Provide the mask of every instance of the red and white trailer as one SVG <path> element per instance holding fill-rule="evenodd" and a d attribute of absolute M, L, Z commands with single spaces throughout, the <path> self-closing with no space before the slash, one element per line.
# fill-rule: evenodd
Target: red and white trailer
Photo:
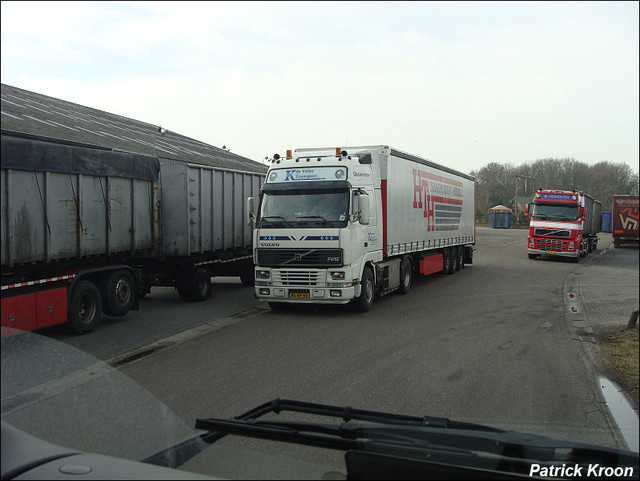
<path fill-rule="evenodd" d="M 471 262 L 475 235 L 474 181 L 473 177 L 422 158 L 382 145 L 347 148 L 305 148 L 288 151 L 285 159 L 275 155 L 261 191 L 260 202 L 255 216 L 254 255 L 257 297 L 276 308 L 288 303 L 354 304 L 360 311 L 371 309 L 374 298 L 393 291 L 408 292 L 413 273 L 426 274 L 443 271 L 452 273 Z"/>

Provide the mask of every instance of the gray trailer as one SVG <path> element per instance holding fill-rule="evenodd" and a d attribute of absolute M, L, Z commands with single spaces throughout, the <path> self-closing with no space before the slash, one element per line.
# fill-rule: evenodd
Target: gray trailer
<path fill-rule="evenodd" d="M 602 221 L 601 202 L 595 199 L 586 193 L 584 197 L 586 212 L 585 220 L 583 224 L 583 237 L 586 239 L 588 252 L 590 252 L 597 249 L 597 243 L 598 239 L 597 235 L 602 229 Z"/>
<path fill-rule="evenodd" d="M 239 275 L 244 285 L 253 284 L 252 233 L 246 219 L 245 198 L 258 195 L 264 176 L 258 173 L 219 168 L 2 131 L 1 193 L 2 326 L 31 330 L 67 321 L 76 332 L 82 333 L 94 330 L 103 310 L 107 315 L 120 316 L 137 307 L 137 299 L 150 291 L 152 286 L 174 286 L 183 300 L 201 301 L 211 294 L 211 277 L 217 275 Z"/>

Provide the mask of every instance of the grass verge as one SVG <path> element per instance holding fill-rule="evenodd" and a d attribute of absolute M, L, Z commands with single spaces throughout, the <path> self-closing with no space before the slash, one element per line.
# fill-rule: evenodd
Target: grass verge
<path fill-rule="evenodd" d="M 609 370 L 609 374 L 614 382 L 624 389 L 634 403 L 636 407 L 640 406 L 639 397 L 639 331 L 637 327 L 633 329 L 627 329 L 625 324 L 617 326 L 597 326 L 594 330 L 595 337 L 607 362 L 607 366 Z"/>

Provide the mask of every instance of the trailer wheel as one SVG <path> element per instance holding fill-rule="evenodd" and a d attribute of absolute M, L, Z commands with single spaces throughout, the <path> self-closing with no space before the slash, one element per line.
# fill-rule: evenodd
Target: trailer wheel
<path fill-rule="evenodd" d="M 464 266 L 464 254 L 463 247 L 461 246 L 456 246 L 454 249 L 455 254 L 456 258 L 455 263 L 455 269 L 456 271 L 462 269 Z"/>
<path fill-rule="evenodd" d="M 99 290 L 92 282 L 83 280 L 78 282 L 72 291 L 68 310 L 68 325 L 73 332 L 79 334 L 85 334 L 93 331 L 99 323 L 102 306 L 101 298 Z"/>
<path fill-rule="evenodd" d="M 204 300 L 211 295 L 211 276 L 207 269 L 196 269 L 193 273 L 191 279 L 190 300 L 199 302 Z"/>
<path fill-rule="evenodd" d="M 402 261 L 400 271 L 400 287 L 397 293 L 404 295 L 408 294 L 411 286 L 412 280 L 412 267 L 410 259 L 407 255 Z"/>
<path fill-rule="evenodd" d="M 444 264 L 445 264 L 444 269 L 445 273 L 450 274 L 455 273 L 455 252 L 453 248 L 447 247 L 444 251 L 444 259 L 445 257 Z"/>
<path fill-rule="evenodd" d="M 131 309 L 135 300 L 135 281 L 131 272 L 122 268 L 121 270 L 110 272 L 103 276 L 100 285 L 100 290 L 103 302 L 103 310 L 107 315 L 119 317 L 128 313 Z"/>
<path fill-rule="evenodd" d="M 368 312 L 372 307 L 374 299 L 374 294 L 375 292 L 373 275 L 369 267 L 365 267 L 363 271 L 361 282 L 361 292 L 359 297 L 355 298 L 352 302 L 355 309 L 360 312 Z"/>

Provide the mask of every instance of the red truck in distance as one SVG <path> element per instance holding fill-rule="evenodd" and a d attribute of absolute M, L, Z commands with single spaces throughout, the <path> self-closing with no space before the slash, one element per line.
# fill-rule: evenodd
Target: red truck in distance
<path fill-rule="evenodd" d="M 532 203 L 526 205 L 525 216 L 530 217 L 530 223 L 528 241 L 528 255 L 530 259 L 535 259 L 541 255 L 549 255 L 569 258 L 576 263 L 597 247 L 597 234 L 601 229 L 601 203 L 583 192 L 574 190 L 568 191 L 539 189 L 535 194 Z"/>

